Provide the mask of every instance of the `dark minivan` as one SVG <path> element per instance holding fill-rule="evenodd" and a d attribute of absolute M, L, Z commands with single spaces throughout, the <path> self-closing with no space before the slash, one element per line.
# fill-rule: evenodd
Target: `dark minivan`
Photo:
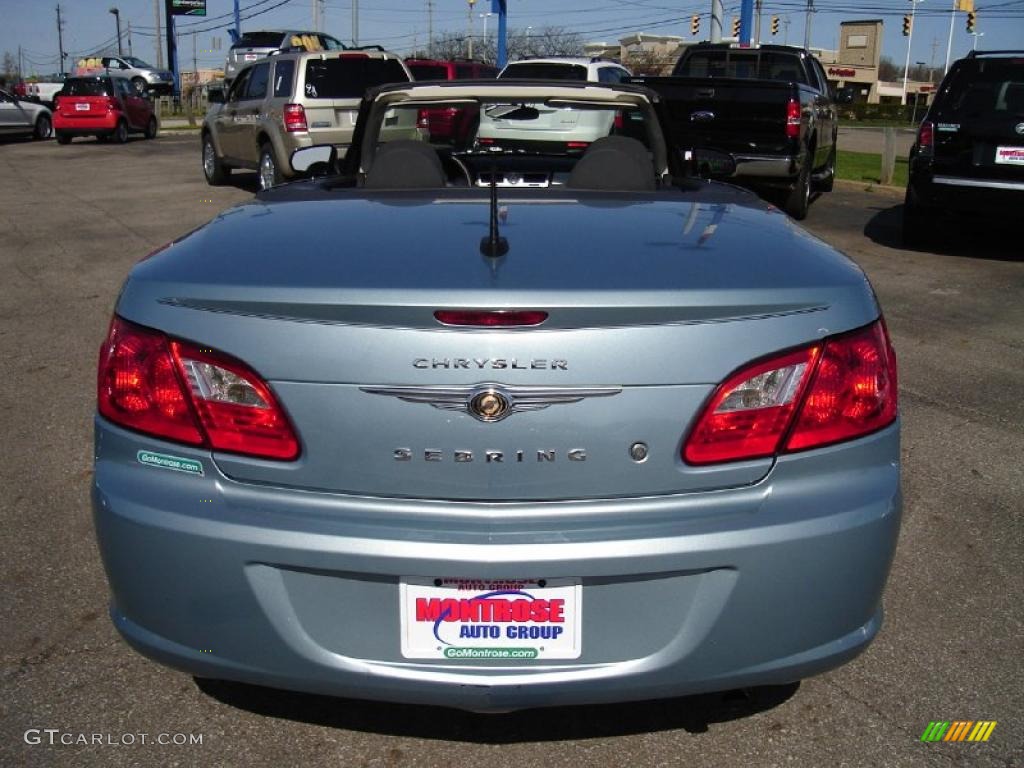
<path fill-rule="evenodd" d="M 972 52 L 954 64 L 944 79 L 920 127 L 910 154 L 910 173 L 903 214 L 903 238 L 906 245 L 918 245 L 935 232 L 935 225 L 948 212 L 1019 216 L 1024 209 L 1024 50 Z"/>

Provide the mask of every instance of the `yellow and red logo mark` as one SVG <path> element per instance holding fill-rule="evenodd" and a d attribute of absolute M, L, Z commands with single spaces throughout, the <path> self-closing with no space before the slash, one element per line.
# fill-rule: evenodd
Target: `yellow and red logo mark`
<path fill-rule="evenodd" d="M 922 735 L 920 740 L 924 742 L 936 742 L 940 741 L 955 742 L 987 742 L 997 724 L 997 721 L 932 721 L 928 725 Z"/>

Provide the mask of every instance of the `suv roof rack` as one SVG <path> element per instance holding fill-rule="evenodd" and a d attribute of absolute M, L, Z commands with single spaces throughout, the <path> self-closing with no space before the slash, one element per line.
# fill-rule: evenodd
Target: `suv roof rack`
<path fill-rule="evenodd" d="M 1020 55 L 1024 54 L 1024 49 L 1010 49 L 1006 50 L 979 51 L 973 50 L 967 53 L 966 58 L 975 58 L 983 56 L 1000 55 Z"/>
<path fill-rule="evenodd" d="M 346 50 L 351 50 L 355 51 L 362 50 L 374 50 L 382 52 L 388 52 L 385 48 L 377 44 L 373 44 L 371 45 L 365 45 L 359 46 L 347 47 Z"/>

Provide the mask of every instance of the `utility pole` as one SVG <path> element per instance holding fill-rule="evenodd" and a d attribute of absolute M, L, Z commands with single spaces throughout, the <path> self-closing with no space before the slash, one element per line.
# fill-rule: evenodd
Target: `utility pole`
<path fill-rule="evenodd" d="M 473 56 L 473 11 L 476 0 L 468 0 L 467 35 L 467 58 L 472 60 Z"/>
<path fill-rule="evenodd" d="M 790 19 L 788 15 L 784 16 L 782 23 L 784 27 L 784 45 L 788 45 L 788 35 L 790 23 Z"/>
<path fill-rule="evenodd" d="M 132 44 L 131 37 L 131 25 L 130 20 L 127 23 L 127 37 L 129 53 L 129 56 L 133 56 Z"/>
<path fill-rule="evenodd" d="M 722 34 L 722 20 L 724 14 L 722 0 L 712 0 L 712 6 L 709 31 L 709 38 L 710 42 L 715 43 L 721 42 Z"/>
<path fill-rule="evenodd" d="M 955 16 L 959 5 L 959 0 L 953 0 L 952 11 L 951 10 L 948 38 L 944 74 L 948 72 L 950 64 L 951 49 L 954 29 Z"/>
<path fill-rule="evenodd" d="M 809 50 L 811 45 L 811 31 L 812 15 L 814 12 L 814 0 L 807 0 L 804 43 L 804 48 Z"/>
<path fill-rule="evenodd" d="M 193 86 L 198 85 L 198 75 L 197 52 L 197 32 L 193 31 L 192 35 L 193 61 Z"/>
<path fill-rule="evenodd" d="M 64 66 L 65 54 L 63 46 L 62 31 L 62 22 L 60 5 L 56 5 L 58 37 L 59 53 L 59 65 L 60 73 L 64 74 L 65 70 Z"/>
<path fill-rule="evenodd" d="M 234 33 L 232 42 L 236 42 L 241 38 L 240 23 L 240 9 L 239 0 L 234 0 L 233 7 L 233 25 Z"/>
<path fill-rule="evenodd" d="M 359 43 L 359 0 L 352 0 L 352 37 L 354 46 L 358 47 Z"/>
<path fill-rule="evenodd" d="M 754 40 L 755 44 L 760 44 L 761 35 L 762 7 L 763 3 L 762 0 L 755 0 L 755 29 Z"/>
<path fill-rule="evenodd" d="M 428 20 L 428 55 L 433 56 L 433 0 L 427 0 Z"/>
<path fill-rule="evenodd" d="M 22 52 L 22 48 L 20 44 L 18 47 L 18 82 L 22 82 L 24 79 L 23 67 Z"/>
<path fill-rule="evenodd" d="M 161 40 L 162 33 L 161 28 L 160 0 L 153 0 L 155 19 L 155 26 L 156 32 L 155 41 L 157 68 L 163 70 L 163 48 Z"/>
<path fill-rule="evenodd" d="M 910 56 L 911 52 L 913 33 L 914 21 L 916 10 L 916 5 L 924 0 L 910 0 L 912 6 L 910 20 L 910 27 L 908 35 L 908 40 L 901 100 L 901 105 L 906 105 L 907 101 L 907 85 L 909 73 Z"/>

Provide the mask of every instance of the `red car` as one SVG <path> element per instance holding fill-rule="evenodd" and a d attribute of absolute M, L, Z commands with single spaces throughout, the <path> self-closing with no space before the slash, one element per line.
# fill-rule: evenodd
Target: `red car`
<path fill-rule="evenodd" d="M 406 59 L 404 62 L 416 81 L 437 80 L 492 79 L 497 78 L 498 68 L 480 62 L 468 60 L 458 60 L 452 61 L 420 59 Z M 431 141 L 449 141 L 460 144 L 477 125 L 478 117 L 476 110 L 471 110 L 461 107 L 449 107 L 422 110 L 419 116 L 420 127 L 429 131 Z"/>
<path fill-rule="evenodd" d="M 150 139 L 156 137 L 159 125 L 152 103 L 146 98 L 139 95 L 128 79 L 108 76 L 85 76 L 68 78 L 55 98 L 53 117 L 53 127 L 58 144 L 68 144 L 74 136 L 95 135 L 101 142 L 111 138 L 118 143 L 125 143 L 130 132 L 144 133 L 145 138 Z"/>

